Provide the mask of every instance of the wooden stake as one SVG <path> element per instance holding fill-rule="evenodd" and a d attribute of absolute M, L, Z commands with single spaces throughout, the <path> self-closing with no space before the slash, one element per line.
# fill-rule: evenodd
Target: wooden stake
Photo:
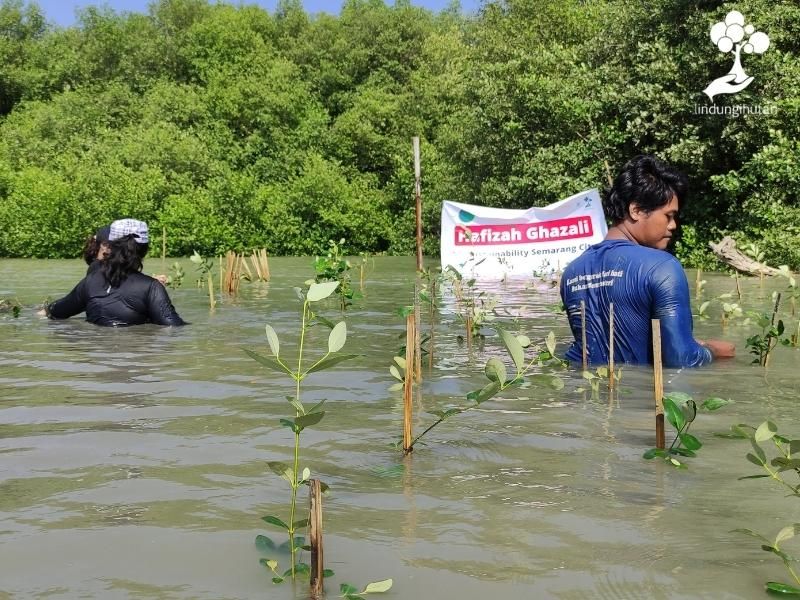
<path fill-rule="evenodd" d="M 414 367 L 415 381 L 419 385 L 422 379 L 421 352 L 421 310 L 419 296 L 420 286 L 418 278 L 415 284 L 414 310 L 415 326 L 414 349 L 415 363 Z"/>
<path fill-rule="evenodd" d="M 423 267 L 422 240 L 422 212 L 421 187 L 420 141 L 419 137 L 415 136 L 413 139 L 414 169 L 415 175 L 415 205 L 416 227 L 416 267 L 417 271 L 422 271 Z"/>
<path fill-rule="evenodd" d="M 406 347 L 406 354 L 405 358 L 406 364 L 404 384 L 404 410 L 403 415 L 404 419 L 403 436 L 403 450 L 405 454 L 409 454 L 413 450 L 412 443 L 413 438 L 412 423 L 413 399 L 414 372 L 415 364 L 414 350 L 415 344 L 415 318 L 413 314 L 409 314 L 407 318 Z"/>
<path fill-rule="evenodd" d="M 608 388 L 610 392 L 614 389 L 614 305 L 612 301 L 609 305 L 609 344 L 608 367 Z"/>
<path fill-rule="evenodd" d="M 166 227 L 162 227 L 162 254 L 161 258 L 162 262 L 162 273 L 166 275 Z"/>
<path fill-rule="evenodd" d="M 324 563 L 323 558 L 323 521 L 321 487 L 320 479 L 311 479 L 309 493 L 309 534 L 311 551 L 310 592 L 311 598 L 316 599 L 322 598 L 323 594 Z"/>
<path fill-rule="evenodd" d="M 701 285 L 702 269 L 698 268 L 697 270 L 696 279 L 696 296 L 699 297 L 701 293 Z"/>
<path fill-rule="evenodd" d="M 466 329 L 466 336 L 467 346 L 468 352 L 471 352 L 472 338 L 472 318 L 471 314 L 467 313 L 465 321 Z"/>
<path fill-rule="evenodd" d="M 654 381 L 655 412 L 656 414 L 656 447 L 660 449 L 665 449 L 665 439 L 664 418 L 663 399 L 664 395 L 663 386 L 662 354 L 661 345 L 661 339 L 660 320 L 652 318 L 651 323 L 652 327 L 653 349 Z"/>
<path fill-rule="evenodd" d="M 740 284 L 740 280 L 738 272 L 735 272 L 736 289 L 738 298 L 741 302 L 742 296 L 742 294 Z"/>
<path fill-rule="evenodd" d="M 582 367 L 583 371 L 588 371 L 588 356 L 587 345 L 586 322 L 586 314 L 585 301 L 582 300 L 580 304 L 581 317 L 582 347 Z"/>

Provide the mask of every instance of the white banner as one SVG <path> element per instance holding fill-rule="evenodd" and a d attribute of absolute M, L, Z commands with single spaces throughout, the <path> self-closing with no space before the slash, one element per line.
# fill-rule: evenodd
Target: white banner
<path fill-rule="evenodd" d="M 443 270 L 450 264 L 466 276 L 501 279 L 506 276 L 530 276 L 534 274 L 561 270 L 588 247 L 603 240 L 608 231 L 598 191 L 593 188 L 548 206 L 518 210 L 491 208 L 447 201 L 443 203 L 441 233 L 441 262 Z"/>

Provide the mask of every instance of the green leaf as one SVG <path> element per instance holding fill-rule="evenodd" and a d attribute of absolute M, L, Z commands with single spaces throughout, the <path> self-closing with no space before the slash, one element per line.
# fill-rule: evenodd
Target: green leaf
<path fill-rule="evenodd" d="M 514 335 L 502 329 L 497 328 L 497 331 L 511 358 L 518 372 L 523 370 L 525 364 L 524 351 L 523 347 Z"/>
<path fill-rule="evenodd" d="M 280 372 L 286 373 L 290 375 L 293 375 L 292 371 L 287 368 L 274 359 L 266 357 L 248 349 L 242 349 L 246 354 L 264 366 Z"/>
<path fill-rule="evenodd" d="M 480 390 L 474 391 L 467 394 L 467 399 L 475 402 L 479 404 L 491 398 L 499 391 L 501 386 L 498 382 L 492 382 Z"/>
<path fill-rule="evenodd" d="M 354 354 L 338 354 L 334 356 L 328 356 L 324 358 L 309 369 L 306 374 L 323 370 L 334 366 L 347 360 L 360 357 L 362 355 Z"/>
<path fill-rule="evenodd" d="M 314 302 L 322 300 L 328 297 L 339 287 L 339 281 L 332 281 L 334 282 L 312 283 L 310 286 L 306 297 L 309 302 Z"/>
<path fill-rule="evenodd" d="M 323 399 L 312 407 L 312 408 L 308 410 L 306 414 L 310 414 L 315 413 L 320 411 L 321 407 L 325 404 L 326 400 L 327 399 Z"/>
<path fill-rule="evenodd" d="M 750 439 L 751 445 L 756 455 L 760 460 L 763 465 L 767 463 L 766 455 L 764 451 L 754 439 Z"/>
<path fill-rule="evenodd" d="M 305 414 L 305 409 L 302 403 L 297 399 L 290 396 L 286 396 L 288 401 L 295 409 L 297 413 L 301 414 Z"/>
<path fill-rule="evenodd" d="M 412 306 L 404 306 L 397 309 L 397 313 L 400 317 L 405 318 L 406 318 L 411 315 L 414 314 L 414 307 Z"/>
<path fill-rule="evenodd" d="M 670 453 L 676 455 L 687 457 L 695 457 L 696 453 L 693 451 L 686 448 L 680 447 L 676 447 L 671 450 Z"/>
<path fill-rule="evenodd" d="M 343 582 L 340 586 L 340 591 L 342 595 L 349 595 L 358 593 L 358 589 L 351 585 Z"/>
<path fill-rule="evenodd" d="M 797 535 L 800 531 L 800 523 L 795 523 L 795 524 L 785 527 L 778 533 L 775 540 L 774 545 L 777 546 L 782 542 L 786 540 L 790 539 Z"/>
<path fill-rule="evenodd" d="M 650 460 L 656 457 L 666 458 L 669 455 L 665 449 L 652 448 L 643 453 L 643 458 Z"/>
<path fill-rule="evenodd" d="M 274 542 L 268 537 L 263 535 L 257 535 L 255 539 L 255 545 L 258 550 L 262 552 L 270 552 L 275 550 L 276 546 Z"/>
<path fill-rule="evenodd" d="M 282 583 L 285 579 L 282 577 L 276 576 L 272 578 L 272 583 L 274 584 L 278 584 Z"/>
<path fill-rule="evenodd" d="M 769 421 L 765 421 L 757 428 L 755 434 L 755 438 L 756 442 L 761 442 L 766 441 L 772 438 L 777 432 L 777 426 L 773 422 Z"/>
<path fill-rule="evenodd" d="M 333 322 L 326 318 L 320 315 L 314 315 L 314 318 L 320 323 L 324 325 L 330 329 L 332 329 L 336 326 Z"/>
<path fill-rule="evenodd" d="M 736 479 L 739 480 L 754 479 L 761 478 L 766 478 L 771 476 L 768 474 L 759 474 L 757 475 L 743 476 Z"/>
<path fill-rule="evenodd" d="M 726 405 L 731 403 L 731 401 L 716 397 L 712 397 L 705 400 L 701 405 L 701 409 L 710 411 L 714 411 Z"/>
<path fill-rule="evenodd" d="M 274 516 L 269 515 L 262 517 L 263 521 L 269 524 L 275 525 L 287 531 L 289 528 L 287 524 L 279 518 Z"/>
<path fill-rule="evenodd" d="M 751 453 L 746 454 L 746 459 L 750 462 L 758 466 L 764 466 L 765 463 L 762 461 L 757 457 Z"/>
<path fill-rule="evenodd" d="M 296 530 L 300 528 L 308 527 L 309 519 L 307 518 L 303 519 L 297 520 L 293 522 L 293 528 Z"/>
<path fill-rule="evenodd" d="M 765 586 L 768 591 L 781 594 L 792 595 L 800 595 L 800 588 L 795 587 L 791 585 L 777 582 L 767 582 Z"/>
<path fill-rule="evenodd" d="M 393 359 L 394 361 L 398 366 L 399 367 L 404 370 L 406 369 L 406 361 L 404 357 L 399 356 L 395 356 Z"/>
<path fill-rule="evenodd" d="M 328 349 L 330 353 L 335 353 L 342 349 L 345 343 L 347 335 L 346 324 L 343 320 L 335 326 L 330 332 L 328 342 Z"/>
<path fill-rule="evenodd" d="M 680 433 L 679 438 L 684 447 L 689 450 L 694 451 L 698 450 L 702 447 L 702 443 L 693 435 L 688 433 Z"/>
<path fill-rule="evenodd" d="M 523 348 L 527 348 L 531 345 L 531 341 L 529 337 L 524 335 L 517 335 L 516 338 L 519 343 Z"/>
<path fill-rule="evenodd" d="M 278 461 L 269 461 L 267 464 L 272 471 L 276 474 L 286 479 L 291 483 L 293 483 L 294 473 L 293 468 L 285 463 Z"/>
<path fill-rule="evenodd" d="M 333 570 L 329 569 L 324 569 L 323 572 L 323 578 L 325 578 L 330 577 L 335 575 L 335 573 Z"/>
<path fill-rule="evenodd" d="M 279 356 L 280 345 L 278 337 L 274 329 L 271 325 L 268 324 L 265 326 L 267 339 L 269 345 L 272 352 L 276 357 Z"/>
<path fill-rule="evenodd" d="M 403 389 L 404 385 L 402 382 L 394 384 L 388 388 L 388 391 L 393 392 L 399 391 Z"/>
<path fill-rule="evenodd" d="M 309 480 L 311 473 L 309 468 L 305 467 L 303 470 L 300 482 L 304 482 L 308 480 Z"/>
<path fill-rule="evenodd" d="M 733 533 L 740 533 L 745 534 L 758 539 L 768 544 L 772 543 L 768 539 L 761 535 L 749 529 L 743 528 L 738 528 L 730 531 Z"/>
<path fill-rule="evenodd" d="M 671 399 L 677 406 L 682 407 L 688 404 L 692 400 L 691 396 L 683 392 L 674 391 L 666 394 L 665 393 L 665 397 Z"/>
<path fill-rule="evenodd" d="M 536 385 L 540 385 L 548 387 L 555 390 L 560 390 L 564 388 L 564 383 L 562 379 L 556 375 L 544 374 L 539 373 L 539 374 L 530 375 L 529 380 Z"/>
<path fill-rule="evenodd" d="M 320 422 L 325 414 L 324 410 L 319 412 L 311 413 L 304 415 L 299 416 L 294 419 L 294 421 L 299 428 L 303 429 L 314 425 Z"/>
<path fill-rule="evenodd" d="M 282 417 L 279 421 L 281 425 L 282 425 L 289 428 L 290 429 L 295 433 L 299 433 L 299 430 L 294 420 L 287 419 Z"/>
<path fill-rule="evenodd" d="M 498 358 L 494 357 L 488 360 L 485 366 L 485 374 L 490 381 L 497 382 L 502 386 L 506 382 L 507 374 L 505 365 Z"/>
<path fill-rule="evenodd" d="M 375 593 L 382 593 L 388 591 L 392 586 L 393 582 L 392 578 L 380 581 L 374 582 L 368 584 L 360 594 Z"/>
<path fill-rule="evenodd" d="M 677 431 L 682 430 L 685 425 L 685 418 L 681 409 L 677 406 L 672 398 L 666 395 L 663 399 L 664 411 L 667 419 Z"/>
<path fill-rule="evenodd" d="M 404 380 L 399 370 L 398 369 L 395 365 L 391 365 L 389 369 L 390 374 L 396 379 L 401 382 L 405 381 Z"/>
<path fill-rule="evenodd" d="M 555 356 L 556 343 L 554 331 L 553 333 L 551 330 L 545 339 L 545 344 L 547 349 L 551 355 Z"/>

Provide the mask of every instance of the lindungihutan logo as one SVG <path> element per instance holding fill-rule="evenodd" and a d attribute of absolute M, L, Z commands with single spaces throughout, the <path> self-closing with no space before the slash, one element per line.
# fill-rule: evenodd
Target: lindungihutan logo
<path fill-rule="evenodd" d="M 734 54 L 734 63 L 729 73 L 714 80 L 703 91 L 713 103 L 714 96 L 722 94 L 734 94 L 748 87 L 754 78 L 744 71 L 741 54 L 762 54 L 768 49 L 770 44 L 769 37 L 764 33 L 756 30 L 752 24 L 745 24 L 745 17 L 739 11 L 731 11 L 726 16 L 724 21 L 718 22 L 711 27 L 710 34 L 711 40 L 721 52 Z"/>

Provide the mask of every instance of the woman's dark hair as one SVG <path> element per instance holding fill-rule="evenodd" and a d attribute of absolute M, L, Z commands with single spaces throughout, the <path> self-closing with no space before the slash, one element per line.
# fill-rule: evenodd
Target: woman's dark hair
<path fill-rule="evenodd" d="M 118 240 L 109 243 L 110 249 L 109 255 L 103 262 L 103 272 L 108 283 L 113 287 L 119 287 L 124 280 L 132 273 L 141 271 L 143 267 L 142 261 L 149 249 L 149 244 L 143 244 L 137 243 L 134 235 L 129 235 Z"/>
<path fill-rule="evenodd" d="M 97 239 L 95 235 L 92 235 L 87 238 L 84 244 L 83 251 L 83 257 L 87 265 L 91 265 L 96 259 L 100 249 L 101 243 Z"/>
<path fill-rule="evenodd" d="M 607 217 L 615 224 L 624 220 L 629 214 L 629 206 L 633 203 L 638 204 L 647 214 L 669 203 L 676 196 L 681 208 L 688 194 L 688 182 L 686 176 L 652 155 L 639 155 L 628 161 L 614 181 L 612 186 L 603 197 L 603 206 Z"/>

